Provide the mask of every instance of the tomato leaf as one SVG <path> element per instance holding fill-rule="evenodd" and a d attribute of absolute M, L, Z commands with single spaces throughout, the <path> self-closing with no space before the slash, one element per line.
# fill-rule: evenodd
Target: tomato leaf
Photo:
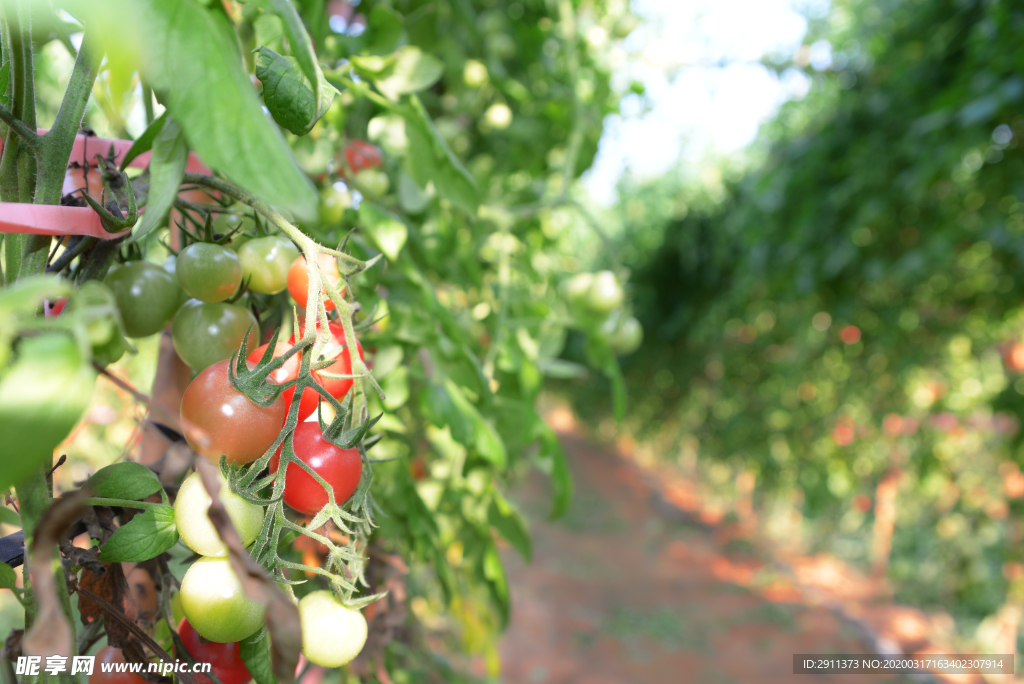
<path fill-rule="evenodd" d="M 0 68 L 0 105 L 6 106 L 9 100 L 9 96 L 6 94 L 9 81 L 10 65 L 10 61 L 6 61 Z"/>
<path fill-rule="evenodd" d="M 5 563 L 0 563 L 0 589 L 16 589 L 17 576 L 13 568 L 9 565 Z"/>
<path fill-rule="evenodd" d="M 22 522 L 19 514 L 13 510 L 4 506 L 0 506 L 0 523 L 1 523 L 17 527 L 22 527 Z"/>
<path fill-rule="evenodd" d="M 475 181 L 453 152 L 437 130 L 419 99 L 414 96 L 410 98 L 410 105 L 395 109 L 405 118 L 409 152 L 406 158 L 408 174 L 423 188 L 432 182 L 438 193 L 471 216 L 475 216 L 479 205 L 479 194 Z"/>
<path fill-rule="evenodd" d="M 174 519 L 174 508 L 162 505 L 153 508 L 149 508 L 137 515 L 127 524 L 119 528 L 101 548 L 100 560 L 108 562 L 138 562 L 153 558 L 167 550 L 177 542 L 178 536 Z"/>
<path fill-rule="evenodd" d="M 491 424 L 487 422 L 458 386 L 449 379 L 445 379 L 444 385 L 433 384 L 429 390 L 421 395 L 421 401 L 424 411 L 438 427 L 448 426 L 454 440 L 501 468 L 505 467 L 507 459 L 504 443 Z"/>
<path fill-rule="evenodd" d="M 506 575 L 496 545 L 489 539 L 481 560 L 481 573 L 485 581 L 492 599 L 498 610 L 503 630 L 508 624 L 511 611 L 510 597 Z"/>
<path fill-rule="evenodd" d="M 87 484 L 94 494 L 99 497 L 136 500 L 141 500 L 160 491 L 161 484 L 156 474 L 144 465 L 134 462 L 122 462 L 107 466 L 99 470 L 89 479 Z"/>
<path fill-rule="evenodd" d="M 363 201 L 360 205 L 358 212 L 360 222 L 379 249 L 392 261 L 396 260 L 408 237 L 408 232 L 404 223 L 392 213 L 380 206 L 368 201 Z"/>
<path fill-rule="evenodd" d="M 280 18 L 292 55 L 310 87 L 312 104 L 318 105 L 311 114 L 309 128 L 324 115 L 333 100 L 333 92 L 328 94 L 328 90 L 334 90 L 325 81 L 318 64 L 313 44 L 303 22 L 291 0 L 264 0 L 264 5 Z"/>
<path fill-rule="evenodd" d="M 524 519 L 501 494 L 495 492 L 488 511 L 488 522 L 512 545 L 528 563 L 532 558 L 532 545 L 529 533 Z"/>
<path fill-rule="evenodd" d="M 270 656 L 270 639 L 265 630 L 261 629 L 255 634 L 239 642 L 239 648 L 240 654 L 249 672 L 257 684 L 277 684 L 277 679 L 273 673 Z"/>
<path fill-rule="evenodd" d="M 369 41 L 366 48 L 368 52 L 375 54 L 382 54 L 394 51 L 404 29 L 403 19 L 401 15 L 393 9 L 385 6 L 378 5 L 374 7 L 369 16 L 368 27 L 368 35 Z"/>
<path fill-rule="evenodd" d="M 540 431 L 540 450 L 538 454 L 539 463 L 551 479 L 553 490 L 553 506 L 549 518 L 554 519 L 560 517 L 567 511 L 572 500 L 574 487 L 571 473 L 566 456 L 556 433 L 545 423 L 538 420 Z"/>
<path fill-rule="evenodd" d="M 244 65 L 234 28 L 218 2 L 206 7 L 194 0 L 112 0 L 103 3 L 75 2 L 70 4 L 94 26 L 107 54 L 139 64 L 142 76 L 184 131 L 189 146 L 210 168 L 222 172 L 230 181 L 302 220 L 313 220 L 318 198 L 310 182 L 298 167 L 279 129 L 266 117 Z"/>
<path fill-rule="evenodd" d="M 165 111 L 147 127 L 145 131 L 136 139 L 122 160 L 119 167 L 122 171 L 128 167 L 129 163 L 142 154 L 153 149 L 153 144 L 156 137 L 160 133 L 168 119 L 168 113 Z"/>
<path fill-rule="evenodd" d="M 156 228 L 164 224 L 166 218 L 177 197 L 188 159 L 189 151 L 184 132 L 174 119 L 169 117 L 153 140 L 153 153 L 149 164 L 150 180 L 146 209 L 127 243 L 135 242 L 145 237 Z"/>
<path fill-rule="evenodd" d="M 398 101 L 401 95 L 418 92 L 430 87 L 443 75 L 444 65 L 439 59 L 410 44 L 398 50 L 395 61 L 375 80 L 378 89 L 392 101 Z"/>
<path fill-rule="evenodd" d="M 0 492 L 18 483 L 35 470 L 52 461 L 53 450 L 68 435 L 84 414 L 94 389 L 96 373 L 75 341 L 63 332 L 52 332 L 24 339 L 19 343 L 17 358 L 6 370 L 0 371 L 0 459 Z"/>
<path fill-rule="evenodd" d="M 337 91 L 330 84 L 323 83 L 320 102 L 316 102 L 316 93 L 313 85 L 303 72 L 296 58 L 281 55 L 266 47 L 260 47 L 257 51 L 255 74 L 263 84 L 263 96 L 265 104 L 277 123 L 298 136 L 308 133 L 331 104 Z"/>

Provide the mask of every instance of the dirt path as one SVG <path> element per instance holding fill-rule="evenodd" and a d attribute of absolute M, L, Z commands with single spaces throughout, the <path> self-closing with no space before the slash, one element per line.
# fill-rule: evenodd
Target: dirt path
<path fill-rule="evenodd" d="M 538 477 L 515 494 L 517 502 L 530 519 L 535 547 L 533 563 L 527 566 L 512 550 L 505 554 L 513 599 L 513 621 L 502 643 L 503 681 L 509 684 L 730 684 L 798 682 L 805 684 L 909 681 L 898 676 L 838 675 L 792 675 L 793 653 L 868 653 L 857 631 L 825 608 L 797 603 L 791 592 L 773 589 L 773 579 L 750 551 L 716 543 L 711 531 L 657 505 L 636 466 L 575 436 L 562 435 L 577 485 L 572 511 L 554 524 L 544 519 L 548 504 L 546 486 Z"/>

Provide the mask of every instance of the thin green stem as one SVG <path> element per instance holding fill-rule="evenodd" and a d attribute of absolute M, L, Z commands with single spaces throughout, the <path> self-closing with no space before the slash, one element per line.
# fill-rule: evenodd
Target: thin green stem
<path fill-rule="evenodd" d="M 38 150 L 40 139 L 38 133 L 27 126 L 12 112 L 0 104 L 0 121 L 3 121 L 31 150 Z"/>
<path fill-rule="evenodd" d="M 163 507 L 166 505 L 161 503 L 112 498 L 92 497 L 83 501 L 85 505 L 114 507 L 131 508 L 143 510 Z"/>

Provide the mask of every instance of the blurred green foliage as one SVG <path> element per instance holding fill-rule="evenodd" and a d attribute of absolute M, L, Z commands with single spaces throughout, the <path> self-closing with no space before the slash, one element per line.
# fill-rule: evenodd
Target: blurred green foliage
<path fill-rule="evenodd" d="M 812 22 L 807 44 L 826 38 L 832 46 L 832 66 L 819 72 L 808 68 L 806 47 L 792 59 L 765 63 L 776 70 L 800 69 L 813 81 L 806 99 L 789 102 L 762 131 L 746 173 L 726 165 L 692 182 L 671 177 L 647 184 L 627 182 L 621 187 L 619 250 L 633 273 L 631 286 L 648 341 L 624 366 L 632 405 L 626 428 L 653 443 L 660 454 L 702 474 L 710 489 L 732 496 L 736 474 L 745 469 L 756 475 L 758 509 L 781 522 L 800 510 L 809 550 L 826 550 L 867 567 L 871 564 L 875 489 L 886 473 L 902 471 L 889 575 L 898 600 L 955 615 L 961 635 L 973 636 L 980 619 L 997 611 L 1022 560 L 1020 411 L 1024 408 L 1024 383 L 1013 345 L 1022 341 L 1024 280 L 1018 273 L 1024 260 L 1024 120 L 1021 116 L 1024 8 L 1013 2 L 847 0 L 834 3 L 827 20 Z M 780 539 L 794 532 L 779 522 Z"/>

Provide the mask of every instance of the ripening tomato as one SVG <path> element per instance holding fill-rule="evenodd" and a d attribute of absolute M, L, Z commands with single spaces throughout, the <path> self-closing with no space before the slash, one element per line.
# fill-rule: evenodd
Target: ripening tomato
<path fill-rule="evenodd" d="M 351 497 L 359 483 L 362 471 L 362 459 L 357 449 L 342 449 L 324 439 L 319 422 L 301 422 L 293 433 L 293 446 L 296 456 L 333 487 L 336 503 L 341 505 Z M 293 463 L 288 467 L 285 480 L 284 501 L 293 509 L 299 512 L 312 515 L 320 511 L 329 501 L 326 490 L 309 474 Z M 270 460 L 270 471 L 275 474 L 279 468 L 281 448 Z"/>
<path fill-rule="evenodd" d="M 621 305 L 624 298 L 624 293 L 622 288 L 613 272 L 607 270 L 599 272 L 593 276 L 593 280 L 587 293 L 586 304 L 593 311 L 599 313 L 608 313 Z"/>
<path fill-rule="evenodd" d="M 290 266 L 287 277 L 287 287 L 290 294 L 300 307 L 307 308 L 309 282 L 307 270 L 307 263 L 304 256 L 300 254 Z M 318 254 L 318 264 L 325 275 L 338 289 L 339 293 L 344 293 L 344 286 L 336 258 L 329 254 Z M 324 303 L 325 309 L 329 311 L 335 308 L 334 303 L 325 296 Z"/>
<path fill-rule="evenodd" d="M 176 259 L 176 275 L 181 288 L 192 297 L 204 302 L 211 303 L 221 302 L 235 294 L 242 280 L 243 269 L 238 254 L 225 246 L 209 243 L 194 243 L 181 250 Z"/>
<path fill-rule="evenodd" d="M 259 293 L 275 294 L 285 289 L 290 266 L 298 256 L 298 250 L 290 240 L 282 236 L 274 235 L 249 240 L 237 250 L 243 270 L 243 278 L 248 284 L 249 290 Z"/>
<path fill-rule="evenodd" d="M 216 303 L 212 304 L 193 299 L 181 306 L 174 318 L 172 329 L 172 338 L 176 352 L 193 370 L 200 371 L 219 361 L 227 359 L 239 348 L 246 333 L 251 328 L 248 338 L 248 348 L 252 348 L 259 344 L 259 330 L 254 316 L 249 310 L 238 304 Z"/>
<path fill-rule="evenodd" d="M 146 261 L 135 261 L 110 269 L 103 281 L 112 291 L 128 337 L 146 337 L 162 330 L 174 315 L 180 302 L 180 287 L 173 277 L 161 267 Z"/>
<path fill-rule="evenodd" d="M 378 168 L 381 164 L 381 157 L 380 150 L 374 145 L 365 141 L 357 140 L 352 140 L 345 146 L 345 157 L 349 167 L 354 174 L 366 169 Z"/>
<path fill-rule="evenodd" d="M 223 643 L 237 642 L 252 635 L 264 624 L 265 606 L 245 595 L 241 582 L 227 558 L 213 558 L 203 557 L 196 561 L 185 574 L 181 582 L 181 604 L 186 618 L 194 630 L 208 640 Z"/>
<path fill-rule="evenodd" d="M 120 648 L 105 646 L 96 653 L 93 672 L 89 677 L 89 684 L 148 684 L 146 680 L 136 674 L 125 672 L 103 672 L 103 665 L 127 663 Z"/>
<path fill-rule="evenodd" d="M 335 668 L 351 662 L 361 651 L 367 639 L 368 631 L 366 619 L 360 611 L 345 606 L 336 599 L 329 590 L 320 590 L 307 595 L 300 600 L 298 606 L 302 637 L 302 653 L 313 663 L 324 667 Z"/>
<path fill-rule="evenodd" d="M 281 396 L 268 407 L 259 407 L 231 385 L 228 374 L 229 360 L 222 360 L 208 367 L 193 379 L 183 396 L 180 408 L 183 432 L 189 445 L 197 452 L 217 464 L 222 453 L 232 463 L 244 464 L 258 459 L 274 442 L 286 417 L 286 404 Z"/>
<path fill-rule="evenodd" d="M 211 499 L 198 472 L 194 472 L 183 481 L 177 495 L 174 506 L 176 527 L 182 542 L 191 549 L 202 556 L 221 557 L 228 555 L 228 550 L 220 538 L 207 513 L 210 507 Z M 262 507 L 247 501 L 230 490 L 227 481 L 218 469 L 217 476 L 221 486 L 219 496 L 244 546 L 248 546 L 256 539 L 263 525 L 264 512 Z"/>
<path fill-rule="evenodd" d="M 204 639 L 192 626 L 187 619 L 182 619 L 178 627 L 178 634 L 186 650 L 198 663 L 211 663 L 211 673 L 223 684 L 247 684 L 252 678 L 241 656 L 238 642 L 220 643 Z M 196 684 L 212 684 L 213 680 L 202 674 L 191 674 Z"/>
<path fill-rule="evenodd" d="M 68 297 L 58 297 L 52 302 L 49 300 L 44 300 L 44 314 L 46 318 L 52 318 L 60 315 L 68 301 Z"/>

